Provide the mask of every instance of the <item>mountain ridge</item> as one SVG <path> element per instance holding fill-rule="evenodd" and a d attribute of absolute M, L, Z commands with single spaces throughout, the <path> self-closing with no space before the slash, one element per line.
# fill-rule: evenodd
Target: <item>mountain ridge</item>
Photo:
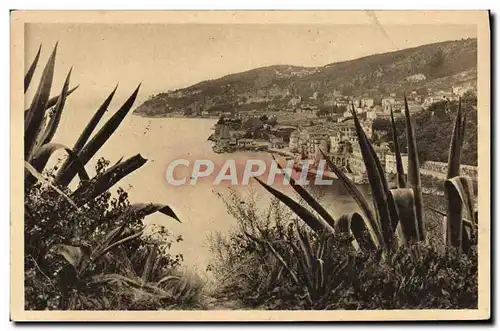
<path fill-rule="evenodd" d="M 214 79 L 205 80 L 184 88 L 157 94 L 151 97 L 135 109 L 134 113 L 145 116 L 167 116 L 171 113 L 182 113 L 186 115 L 223 112 L 237 112 L 256 108 L 272 110 L 284 110 L 292 105 L 306 101 L 321 107 L 326 102 L 337 95 L 354 96 L 363 95 L 373 97 L 394 93 L 401 95 L 404 90 L 425 89 L 448 89 L 458 83 L 476 80 L 477 70 L 477 38 L 466 38 L 423 45 L 395 51 L 369 55 L 360 58 L 336 62 L 317 67 L 308 67 L 292 65 L 274 65 L 256 68 L 241 72 L 227 75 Z"/>

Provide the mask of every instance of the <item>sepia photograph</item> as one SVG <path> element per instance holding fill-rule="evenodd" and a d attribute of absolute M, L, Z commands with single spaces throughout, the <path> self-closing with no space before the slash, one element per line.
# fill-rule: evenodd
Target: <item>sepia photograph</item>
<path fill-rule="evenodd" d="M 149 12 L 87 11 L 12 11 L 11 21 L 11 319 L 17 321 L 332 321 L 489 319 L 490 313 L 490 19 L 488 11 L 362 11 L 153 11 Z"/>

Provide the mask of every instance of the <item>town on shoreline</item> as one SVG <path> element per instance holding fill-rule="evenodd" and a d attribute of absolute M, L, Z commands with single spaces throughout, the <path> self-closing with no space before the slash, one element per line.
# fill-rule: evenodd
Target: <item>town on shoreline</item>
<path fill-rule="evenodd" d="M 361 124 L 369 139 L 376 137 L 375 150 L 388 177 L 394 179 L 396 172 L 396 163 L 395 156 L 390 147 L 390 139 L 379 139 L 385 137 L 389 138 L 392 133 L 389 128 L 373 125 L 384 121 L 389 122 L 392 108 L 396 122 L 404 119 L 404 100 L 391 93 L 377 102 L 374 98 L 366 97 L 351 98 L 346 96 L 337 96 L 329 112 L 320 111 L 317 107 L 302 102 L 297 104 L 293 112 L 287 111 L 270 112 L 265 109 L 234 113 L 228 112 L 217 114 L 219 119 L 213 128 L 213 132 L 208 139 L 213 142 L 213 150 L 217 153 L 230 153 L 236 151 L 266 151 L 284 156 L 287 160 L 294 159 L 298 171 L 305 160 L 309 162 L 308 167 L 313 173 L 322 157 L 321 150 L 357 184 L 363 184 L 368 182 L 365 166 L 358 142 L 352 114 L 348 109 L 351 104 L 357 114 Z M 465 95 L 474 94 L 473 88 L 456 87 L 449 92 L 438 91 L 425 98 L 413 90 L 407 97 L 410 115 L 432 110 L 432 104 L 455 102 Z M 436 185 L 429 183 L 428 188 L 437 187 L 446 177 L 446 163 L 429 160 L 421 164 L 421 173 L 429 182 L 436 181 Z M 470 165 L 462 165 L 462 171 L 477 182 L 477 167 Z M 402 153 L 403 164 L 406 169 L 408 159 L 406 153 Z M 326 174 L 335 177 L 333 173 Z"/>

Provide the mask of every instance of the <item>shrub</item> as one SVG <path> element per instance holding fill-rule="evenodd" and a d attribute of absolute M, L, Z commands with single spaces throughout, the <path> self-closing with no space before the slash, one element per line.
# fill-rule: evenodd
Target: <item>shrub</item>
<path fill-rule="evenodd" d="M 307 231 L 313 248 L 317 248 L 323 242 L 325 249 L 321 259 L 326 271 L 317 291 L 314 295 L 303 280 L 298 284 L 266 243 L 270 243 L 289 268 L 301 278 L 305 276 L 299 262 L 302 256 L 298 255 L 300 244 L 295 233 L 297 224 L 295 219 L 274 200 L 266 212 L 258 213 L 254 205 L 232 193 L 226 200 L 229 212 L 237 219 L 237 227 L 227 236 L 216 234 L 211 237 L 210 248 L 214 256 L 211 266 L 216 282 L 220 284 L 217 294 L 222 298 L 240 301 L 243 306 L 255 309 L 322 309 L 334 310 L 370 309 L 477 309 L 477 253 L 475 245 L 467 255 L 455 249 L 444 251 L 444 247 L 428 244 L 410 248 L 401 247 L 384 259 L 379 251 L 355 252 L 346 237 L 340 233 L 322 238 L 308 229 L 299 226 L 302 232 Z"/>

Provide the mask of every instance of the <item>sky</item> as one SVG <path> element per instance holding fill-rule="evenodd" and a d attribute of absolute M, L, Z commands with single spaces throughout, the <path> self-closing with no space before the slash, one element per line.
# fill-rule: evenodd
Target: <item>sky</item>
<path fill-rule="evenodd" d="M 477 37 L 476 25 L 392 25 L 362 24 L 358 25 L 266 24 L 61 24 L 27 24 L 25 31 L 25 62 L 27 67 L 34 57 L 40 44 L 43 48 L 40 63 L 45 64 L 55 43 L 59 42 L 57 54 L 53 94 L 58 94 L 68 71 L 72 66 L 71 86 L 79 84 L 80 88 L 67 102 L 78 107 L 98 107 L 118 82 L 119 88 L 113 103 L 122 103 L 138 84 L 142 83 L 136 106 L 153 94 L 192 85 L 203 80 L 218 78 L 228 74 L 270 65 L 285 64 L 314 67 L 356 58 L 376 53 L 382 53 L 441 41 Z M 40 67 L 33 81 L 37 82 L 41 71 Z M 31 87 L 27 97 L 33 94 L 35 87 Z"/>

